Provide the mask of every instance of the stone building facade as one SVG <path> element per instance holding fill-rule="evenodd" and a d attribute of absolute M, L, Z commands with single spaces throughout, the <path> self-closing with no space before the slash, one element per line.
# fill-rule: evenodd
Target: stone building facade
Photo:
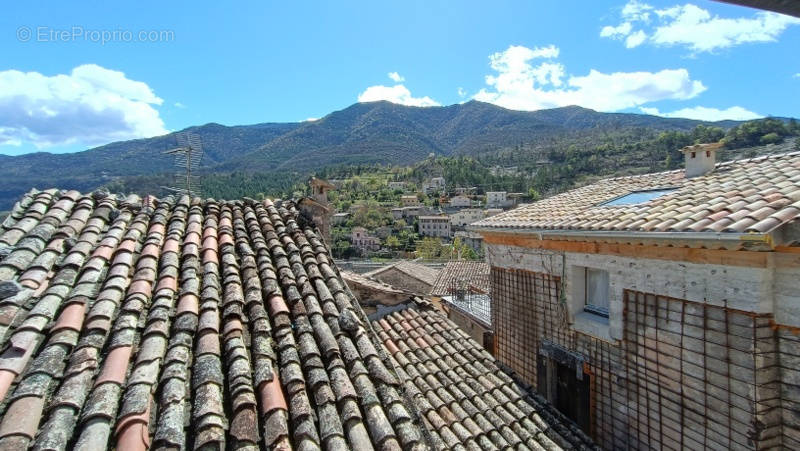
<path fill-rule="evenodd" d="M 605 449 L 800 449 L 800 153 L 718 164 L 711 170 L 688 177 L 681 171 L 607 180 L 478 222 L 471 229 L 482 233 L 490 266 L 495 356 L 592 436 Z"/>

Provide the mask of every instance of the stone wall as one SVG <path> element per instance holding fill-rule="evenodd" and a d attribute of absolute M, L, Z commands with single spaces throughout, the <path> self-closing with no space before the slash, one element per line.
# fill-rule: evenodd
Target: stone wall
<path fill-rule="evenodd" d="M 728 449 L 758 449 L 800 443 L 798 400 L 800 393 L 800 339 L 790 332 L 776 331 L 772 313 L 754 313 L 737 307 L 763 307 L 758 295 L 772 277 L 760 270 L 698 265 L 699 273 L 685 274 L 688 265 L 676 262 L 649 268 L 647 261 L 595 255 L 568 256 L 555 254 L 498 252 L 497 248 L 490 250 L 493 301 L 492 318 L 495 331 L 496 357 L 530 384 L 537 385 L 536 358 L 544 339 L 585 356 L 584 373 L 590 376 L 592 420 L 590 433 L 603 448 Z M 606 268 L 612 273 L 616 303 L 610 311 L 617 328 L 612 340 L 602 340 L 572 328 L 568 294 L 568 269 L 571 260 Z M 702 279 L 717 274 L 724 280 L 737 279 L 725 288 L 731 299 L 716 296 L 709 288 L 720 283 Z M 644 292 L 640 288 L 685 293 L 683 298 Z M 713 303 L 694 300 L 701 289 Z"/>

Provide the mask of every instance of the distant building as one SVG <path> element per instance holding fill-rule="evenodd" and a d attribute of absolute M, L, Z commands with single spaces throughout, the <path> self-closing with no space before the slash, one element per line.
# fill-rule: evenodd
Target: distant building
<path fill-rule="evenodd" d="M 380 247 L 380 240 L 376 237 L 369 235 L 366 229 L 362 227 L 353 227 L 351 234 L 351 242 L 354 247 L 362 251 L 377 251 Z"/>
<path fill-rule="evenodd" d="M 331 218 L 331 225 L 340 225 L 344 223 L 350 218 L 351 214 L 346 212 L 341 212 L 339 213 L 335 213 Z"/>
<path fill-rule="evenodd" d="M 503 191 L 496 192 L 486 192 L 486 196 L 487 202 L 486 204 L 488 208 L 501 208 L 507 206 L 507 192 Z"/>
<path fill-rule="evenodd" d="M 427 194 L 433 193 L 439 191 L 437 192 L 442 192 L 446 190 L 446 186 L 444 177 L 433 177 L 428 181 L 423 184 L 423 191 Z"/>
<path fill-rule="evenodd" d="M 483 209 L 484 214 L 484 217 L 490 217 L 504 212 L 502 208 L 488 208 L 484 210 Z"/>
<path fill-rule="evenodd" d="M 402 208 L 396 207 L 398 208 L 393 208 L 392 207 L 391 212 L 393 219 L 397 220 L 405 218 L 404 217 L 404 209 Z"/>
<path fill-rule="evenodd" d="M 455 187 L 454 191 L 456 195 L 467 194 L 475 191 L 477 189 L 474 187 Z"/>
<path fill-rule="evenodd" d="M 388 183 L 388 188 L 394 190 L 400 189 L 404 189 L 406 186 L 406 182 L 398 181 L 391 181 L 389 182 Z"/>
<path fill-rule="evenodd" d="M 513 208 L 519 206 L 521 203 L 522 199 L 527 196 L 523 193 L 507 193 L 507 200 L 506 207 Z"/>
<path fill-rule="evenodd" d="M 385 266 L 363 274 L 364 277 L 372 278 L 391 285 L 410 291 L 419 295 L 424 295 L 428 294 L 436 281 L 438 276 L 439 270 L 411 261 L 403 260 L 396 263 Z"/>
<path fill-rule="evenodd" d="M 468 196 L 464 195 L 456 195 L 450 199 L 450 207 L 472 207 L 472 200 Z"/>
<path fill-rule="evenodd" d="M 451 226 L 456 227 L 463 227 L 484 218 L 485 216 L 484 210 L 479 209 L 467 208 L 456 212 L 450 215 Z"/>
<path fill-rule="evenodd" d="M 479 233 L 467 231 L 459 231 L 455 233 L 455 238 L 459 238 L 460 241 L 474 250 L 477 254 L 484 254 L 483 237 Z"/>
<path fill-rule="evenodd" d="M 418 233 L 423 236 L 439 237 L 449 239 L 451 232 L 450 218 L 447 216 L 418 216 Z"/>
<path fill-rule="evenodd" d="M 493 167 L 489 168 L 490 174 L 494 176 L 513 176 L 518 175 L 519 171 L 517 166 L 504 167 L 498 166 Z"/>
<path fill-rule="evenodd" d="M 420 206 L 421 204 L 418 197 L 415 195 L 404 195 L 402 196 L 401 197 L 401 204 L 405 207 L 416 206 Z"/>

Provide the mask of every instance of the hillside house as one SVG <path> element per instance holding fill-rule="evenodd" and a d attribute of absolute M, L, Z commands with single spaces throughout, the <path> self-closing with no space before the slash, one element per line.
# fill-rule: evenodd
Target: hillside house
<path fill-rule="evenodd" d="M 423 183 L 423 191 L 426 194 L 430 194 L 438 192 L 446 192 L 446 185 L 444 177 L 433 177 L 427 181 Z"/>
<path fill-rule="evenodd" d="M 400 181 L 389 181 L 388 184 L 388 188 L 394 190 L 401 190 L 405 189 L 406 185 L 406 182 Z"/>
<path fill-rule="evenodd" d="M 454 238 L 458 238 L 462 243 L 468 246 L 472 249 L 479 255 L 484 255 L 485 251 L 484 247 L 483 238 L 481 234 L 475 232 L 469 231 L 458 231 L 454 233 Z"/>
<path fill-rule="evenodd" d="M 419 199 L 416 195 L 405 195 L 401 196 L 401 204 L 403 207 L 407 207 L 420 206 L 421 204 L 420 200 Z"/>
<path fill-rule="evenodd" d="M 463 227 L 484 218 L 485 216 L 484 210 L 478 209 L 470 209 L 463 209 L 449 215 L 451 224 L 454 227 Z"/>
<path fill-rule="evenodd" d="M 496 192 L 486 192 L 486 204 L 487 208 L 502 208 L 508 206 L 507 192 L 503 191 Z"/>
<path fill-rule="evenodd" d="M 418 216 L 418 234 L 422 236 L 436 237 L 440 238 L 449 239 L 451 235 L 451 231 L 450 218 L 447 216 Z"/>
<path fill-rule="evenodd" d="M 409 291 L 418 295 L 427 295 L 435 283 L 439 270 L 411 261 L 402 260 L 398 262 L 393 263 L 363 274 L 364 277 L 371 278 L 402 289 Z"/>
<path fill-rule="evenodd" d="M 404 218 L 404 212 L 403 208 L 397 207 L 390 209 L 390 211 L 392 216 L 394 220 L 399 220 Z"/>
<path fill-rule="evenodd" d="M 362 227 L 354 227 L 351 232 L 351 240 L 352 246 L 363 252 L 372 252 L 377 251 L 380 247 L 380 239 L 374 236 L 370 235 L 366 229 Z"/>
<path fill-rule="evenodd" d="M 716 145 L 700 145 L 684 149 L 687 169 L 653 174 L 607 179 L 480 221 L 470 228 L 483 235 L 491 271 L 492 320 L 495 336 L 495 355 L 577 423 L 605 449 L 767 449 L 800 449 L 800 240 L 800 152 L 716 164 Z"/>
<path fill-rule="evenodd" d="M 171 196 L 161 199 L 53 190 L 26 193 L 0 225 L 0 245 L 5 253 L 0 265 L 0 403 L 0 450 L 63 449 L 144 451 L 148 449 L 389 449 L 393 450 L 522 448 L 541 449 L 594 449 L 592 442 L 544 400 L 513 380 L 484 349 L 439 312 L 422 302 L 369 319 L 345 283 L 310 217 L 302 216 L 295 202 L 245 199 L 230 201 Z"/>
<path fill-rule="evenodd" d="M 465 195 L 455 195 L 450 200 L 450 206 L 459 208 L 463 207 L 467 208 L 472 206 L 472 199 Z"/>
<path fill-rule="evenodd" d="M 351 213 L 345 212 L 339 212 L 341 213 L 336 213 L 332 215 L 331 220 L 331 225 L 337 226 L 345 223 L 351 217 Z"/>

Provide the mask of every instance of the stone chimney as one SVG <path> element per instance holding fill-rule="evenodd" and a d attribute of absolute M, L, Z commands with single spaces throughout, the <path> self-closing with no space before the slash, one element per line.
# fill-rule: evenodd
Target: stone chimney
<path fill-rule="evenodd" d="M 716 152 L 722 147 L 722 143 L 711 143 L 709 144 L 698 144 L 685 147 L 681 150 L 685 157 L 685 177 L 691 178 L 708 174 L 714 170 L 716 163 Z"/>
<path fill-rule="evenodd" d="M 315 177 L 311 177 L 310 184 L 312 193 L 312 198 L 318 202 L 324 205 L 328 205 L 327 192 L 336 188 L 335 186 L 329 182 L 323 179 L 319 179 Z"/>
<path fill-rule="evenodd" d="M 305 216 L 313 221 L 321 233 L 325 242 L 330 246 L 331 245 L 330 226 L 330 222 L 333 210 L 329 204 L 327 196 L 327 192 L 335 188 L 334 185 L 325 180 L 312 177 L 310 181 L 311 191 L 311 197 L 301 199 L 299 203 L 300 210 Z"/>

